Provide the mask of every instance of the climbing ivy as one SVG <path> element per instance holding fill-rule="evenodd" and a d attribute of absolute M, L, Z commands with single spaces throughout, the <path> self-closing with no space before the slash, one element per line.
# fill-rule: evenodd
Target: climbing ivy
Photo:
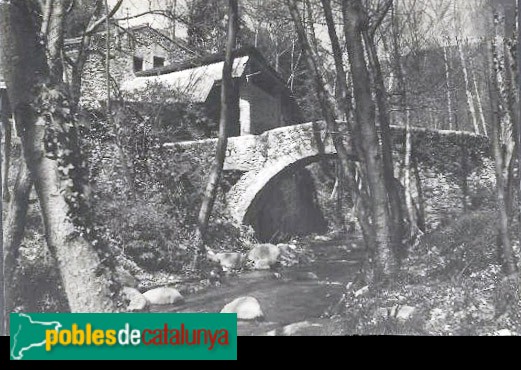
<path fill-rule="evenodd" d="M 75 231 L 71 238 L 82 237 L 93 246 L 101 261 L 97 271 L 99 275 L 106 274 L 110 277 L 114 277 L 115 265 L 112 254 L 107 244 L 102 236 L 104 232 L 103 228 L 94 224 L 90 203 L 87 197 L 89 186 L 89 172 L 86 158 L 83 153 L 79 131 L 77 115 L 72 113 L 68 91 L 64 85 L 42 84 L 37 87 L 36 98 L 32 106 L 38 116 L 39 123 L 44 123 L 44 135 L 43 142 L 46 158 L 57 162 L 56 163 L 60 179 L 60 192 L 64 197 L 68 207 L 67 216 L 74 226 Z M 120 290 L 116 279 L 110 278 L 112 292 Z"/>

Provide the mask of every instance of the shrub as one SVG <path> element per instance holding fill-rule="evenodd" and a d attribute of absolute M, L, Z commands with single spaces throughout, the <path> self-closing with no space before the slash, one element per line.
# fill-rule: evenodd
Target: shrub
<path fill-rule="evenodd" d="M 181 139 L 198 139 L 211 133 L 212 124 L 201 107 L 188 104 L 170 104 L 166 107 L 159 102 L 170 101 L 156 94 L 153 101 L 144 108 L 131 103 L 120 103 L 114 116 L 114 126 L 111 130 L 107 120 L 97 114 L 98 120 L 91 125 L 87 146 L 90 152 L 93 179 L 95 183 L 93 200 L 99 226 L 105 226 L 116 247 L 133 260 L 141 267 L 149 271 L 183 272 L 188 265 L 195 251 L 195 235 L 198 213 L 210 163 L 188 153 L 172 153 L 161 144 Z M 225 248 L 236 249 L 243 243 L 240 230 L 234 227 L 227 217 L 222 200 L 218 199 L 214 208 L 212 217 L 209 246 L 218 249 Z M 221 185 L 225 188 L 229 179 L 225 177 Z"/>

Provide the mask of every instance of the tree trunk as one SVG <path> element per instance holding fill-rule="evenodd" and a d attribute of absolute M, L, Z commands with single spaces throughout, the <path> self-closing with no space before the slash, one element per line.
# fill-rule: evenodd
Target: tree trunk
<path fill-rule="evenodd" d="M 412 193 L 412 170 L 411 166 L 412 162 L 412 145 L 411 120 L 407 84 L 404 74 L 399 47 L 399 38 L 396 13 L 393 5 L 392 12 L 392 34 L 393 44 L 394 64 L 395 74 L 398 81 L 398 87 L 400 94 L 400 108 L 405 126 L 405 146 L 404 167 L 403 172 L 404 176 L 405 200 L 407 218 L 409 222 L 409 240 L 414 241 L 420 233 L 418 226 L 417 214 Z"/>
<path fill-rule="evenodd" d="M 2 119 L 2 124 L 4 131 L 4 137 L 5 143 L 2 154 L 3 154 L 2 169 L 2 187 L 3 199 L 5 203 L 9 203 L 10 199 L 10 193 L 8 185 L 9 181 L 9 176 L 11 163 L 12 143 L 12 128 L 9 116 L 3 116 Z"/>
<path fill-rule="evenodd" d="M 344 0 L 342 4 L 344 20 L 344 29 L 353 81 L 353 88 L 356 104 L 355 113 L 357 124 L 360 128 L 361 142 L 364 158 L 364 163 L 372 201 L 372 222 L 375 230 L 377 245 L 375 257 L 375 277 L 377 281 L 390 278 L 397 271 L 397 262 L 391 246 L 390 223 L 386 189 L 381 150 L 378 139 L 375 121 L 375 108 L 370 89 L 370 78 L 364 56 L 365 52 L 362 39 L 362 5 L 360 0 Z"/>
<path fill-rule="evenodd" d="M 3 228 L 3 195 L 2 188 L 3 190 L 2 171 L 2 153 L 4 152 L 2 144 L 2 131 L 0 128 L 0 336 L 6 336 L 6 328 L 7 312 L 6 297 L 5 270 L 6 266 L 4 257 Z M 9 124 L 5 110 L 6 106 L 4 99 L 5 99 L 0 91 L 0 123 L 5 127 Z"/>
<path fill-rule="evenodd" d="M 22 156 L 19 163 L 19 167 L 13 193 L 12 199 L 10 203 L 5 224 L 5 228 L 6 232 L 4 238 L 5 281 L 9 282 L 5 291 L 7 315 L 6 319 L 8 324 L 9 322 L 9 313 L 13 312 L 18 303 L 18 281 L 16 272 L 18 267 L 18 259 L 20 247 L 24 237 L 27 213 L 29 208 L 29 201 L 33 183 L 25 162 Z M 6 328 L 9 330 L 9 323 Z"/>
<path fill-rule="evenodd" d="M 518 107 L 520 103 L 516 85 L 516 76 L 517 72 L 515 67 L 516 63 L 516 48 L 511 39 L 507 38 L 504 42 L 505 67 L 504 76 L 505 76 L 504 85 L 507 114 L 510 120 L 508 128 L 505 130 L 507 134 L 506 143 L 506 152 L 504 158 L 504 169 L 507 175 L 507 185 L 506 196 L 507 211 L 510 217 L 513 210 L 514 196 L 514 174 L 516 155 L 516 147 L 519 151 L 518 131 L 520 125 L 521 118 Z M 514 26 L 506 28 L 508 32 L 513 36 L 513 30 Z"/>
<path fill-rule="evenodd" d="M 342 114 L 347 124 L 349 124 L 349 118 L 351 114 L 352 108 L 351 100 L 349 96 L 348 85 L 346 74 L 343 64 L 342 50 L 340 44 L 336 31 L 331 4 L 331 0 L 321 0 L 323 6 L 324 14 L 330 39 L 331 40 L 333 56 L 335 63 L 336 78 L 337 80 L 336 97 L 339 114 Z"/>
<path fill-rule="evenodd" d="M 421 180 L 418 162 L 416 158 L 417 157 L 413 157 L 414 173 L 417 191 L 418 197 L 418 226 L 420 230 L 424 233 L 427 231 L 426 222 L 425 202 L 423 188 Z"/>
<path fill-rule="evenodd" d="M 472 84 L 474 88 L 474 92 L 476 96 L 476 100 L 478 109 L 479 118 L 481 122 L 482 126 L 483 134 L 488 137 L 488 130 L 486 121 L 484 113 L 483 105 L 480 91 L 479 90 L 478 82 L 476 76 L 474 62 L 473 64 L 472 59 L 469 60 L 471 72 L 470 70 L 470 76 L 472 80 Z"/>
<path fill-rule="evenodd" d="M 239 28 L 238 21 L 238 5 L 237 0 L 228 0 L 228 29 L 226 53 L 223 70 L 222 86 L 221 91 L 221 105 L 219 135 L 214 163 L 213 163 L 204 195 L 198 219 L 198 228 L 201 246 L 202 249 L 207 236 L 208 225 L 210 217 L 214 204 L 223 169 L 228 141 L 228 127 L 236 123 L 234 121 L 233 107 L 237 104 L 234 83 L 232 76 L 233 60 L 233 52 L 236 47 L 236 42 Z M 203 249 L 198 252 L 202 253 Z"/>
<path fill-rule="evenodd" d="M 304 2 L 303 6 L 304 6 L 306 11 L 307 17 L 305 24 L 307 24 L 307 28 L 309 29 L 309 40 L 312 47 L 315 55 L 318 54 L 318 45 L 319 45 L 316 34 L 315 25 L 315 18 L 313 12 L 313 11 L 310 0 L 304 0 Z"/>
<path fill-rule="evenodd" d="M 385 184 L 389 195 L 389 201 L 392 224 L 391 230 L 393 230 L 393 243 L 396 250 L 401 249 L 401 242 L 404 235 L 403 212 L 400 196 L 399 189 L 396 185 L 396 180 L 394 176 L 394 166 L 392 146 L 392 135 L 390 127 L 390 120 L 387 96 L 383 75 L 374 38 L 369 36 L 367 29 L 363 33 L 367 50 L 368 58 L 373 71 L 375 90 L 375 95 L 378 107 L 380 127 L 381 133 L 380 137 L 382 144 L 383 163 L 384 167 Z"/>
<path fill-rule="evenodd" d="M 80 150 L 75 144 L 75 122 L 65 106 L 67 102 L 66 98 L 61 94 L 56 86 L 64 83 L 60 56 L 63 43 L 63 1 L 57 0 L 54 4 L 50 20 L 49 33 L 46 39 L 47 51 L 42 44 L 33 14 L 39 10 L 34 8 L 35 2 L 0 3 L 0 43 L 3 49 L 0 55 L 0 69 L 4 74 L 11 104 L 17 123 L 20 127 L 25 160 L 34 180 L 39 200 L 46 233 L 46 239 L 49 249 L 58 262 L 61 277 L 70 308 L 72 312 L 110 312 L 115 310 L 109 278 L 94 247 L 86 240 L 71 218 L 74 214 L 71 203 L 67 201 L 66 194 L 71 191 L 70 184 L 74 179 L 66 174 L 58 161 L 49 157 L 52 153 L 44 148 L 44 144 L 49 145 L 45 138 L 46 130 L 60 131 L 67 127 L 66 140 L 76 155 Z M 78 192 L 81 199 L 81 189 L 75 187 L 74 191 Z M 44 111 L 38 112 L 37 107 Z"/>
<path fill-rule="evenodd" d="M 170 24 L 171 33 L 171 37 L 174 41 L 175 40 L 177 36 L 177 18 L 178 14 L 177 13 L 177 9 L 178 5 L 177 4 L 177 0 L 173 0 L 170 5 L 170 11 L 172 16 L 170 21 L 171 25 Z"/>
<path fill-rule="evenodd" d="M 519 218 L 521 222 L 521 0 L 518 0 L 517 5 L 518 22 L 517 25 L 517 93 L 518 91 L 517 113 L 519 118 L 517 124 L 517 145 L 518 167 L 518 179 L 519 183 L 518 190 L 518 200 Z M 519 240 L 521 243 L 521 236 L 519 236 Z"/>
<path fill-rule="evenodd" d="M 376 237 L 372 228 L 367 209 L 368 197 L 365 190 L 365 186 L 361 182 L 357 183 L 355 179 L 359 178 L 360 182 L 363 176 L 361 172 L 349 157 L 342 138 L 339 132 L 338 126 L 332 115 L 332 111 L 331 104 L 328 103 L 326 93 L 319 93 L 325 101 L 322 104 L 322 110 L 328 125 L 328 130 L 331 135 L 339 157 L 340 164 L 342 168 L 342 175 L 348 170 L 348 176 L 344 177 L 347 181 L 348 186 L 352 191 L 355 214 L 358 220 L 364 236 L 364 240 L 368 249 L 372 254 L 376 249 Z M 357 156 L 360 157 L 362 152 L 359 143 L 355 136 L 350 120 L 353 109 L 347 80 L 347 76 L 343 62 L 342 51 L 336 29 L 330 0 L 322 0 L 323 8 L 329 35 L 331 41 L 336 73 L 336 97 L 338 114 L 342 115 L 345 119 L 348 133 L 347 140 L 348 146 L 352 148 Z M 309 47 L 308 65 L 311 70 L 315 71 L 315 83 L 317 91 L 325 90 L 318 68 L 317 56 L 312 54 Z M 298 8 L 294 5 L 292 13 L 294 20 L 298 20 Z M 301 43 L 306 44 L 306 36 L 303 27 L 300 31 L 301 35 Z"/>
<path fill-rule="evenodd" d="M 287 5 L 298 35 L 299 41 L 303 48 L 305 60 L 308 68 L 311 71 L 314 85 L 322 112 L 326 122 L 329 135 L 330 134 L 339 158 L 342 167 L 348 170 L 349 175 L 345 177 L 349 186 L 353 190 L 356 213 L 360 223 L 368 249 L 375 250 L 375 238 L 365 207 L 366 201 L 362 200 L 363 187 L 359 185 L 353 180 L 361 176 L 356 176 L 356 168 L 350 157 L 340 133 L 334 112 L 333 105 L 326 90 L 319 67 L 318 58 L 313 49 L 309 41 L 295 0 L 286 0 Z M 328 19 L 329 24 L 328 29 L 333 47 L 333 52 L 337 77 L 339 108 L 348 119 L 350 115 L 351 103 L 347 93 L 348 89 L 346 75 L 343 65 L 340 45 L 335 31 L 330 26 L 330 22 Z M 348 135 L 347 138 L 351 148 L 356 152 L 357 141 L 353 139 L 353 133 L 347 120 Z M 326 0 L 326 9 L 329 2 Z"/>
<path fill-rule="evenodd" d="M 451 73 L 450 62 L 448 52 L 448 48 L 446 45 L 443 49 L 444 53 L 445 74 L 446 82 L 447 104 L 448 114 L 449 126 L 449 130 L 453 130 L 454 125 L 453 124 L 453 107 L 451 87 L 450 80 L 451 82 Z"/>
<path fill-rule="evenodd" d="M 119 159 L 123 174 L 129 190 L 130 199 L 136 199 L 136 191 L 133 173 L 127 154 L 123 146 L 121 123 L 119 119 L 113 117 L 111 90 L 111 38 L 111 27 L 109 14 L 110 10 L 108 3 L 108 0 L 105 0 L 105 26 L 106 30 L 105 51 L 105 78 L 106 100 L 106 113 L 107 121 L 112 130 Z"/>
<path fill-rule="evenodd" d="M 412 151 L 413 147 L 410 117 L 410 112 L 408 107 L 406 104 L 405 109 L 405 148 L 404 173 L 405 201 L 410 225 L 409 236 L 411 241 L 415 240 L 420 232 L 418 225 L 417 214 L 412 193 L 412 166 L 413 156 Z"/>
<path fill-rule="evenodd" d="M 465 85 L 465 90 L 467 99 L 467 103 L 475 133 L 480 134 L 480 131 L 477 119 L 474 103 L 473 95 L 470 84 L 469 79 L 467 65 L 462 43 L 457 39 L 458 52 L 462 66 Z"/>
<path fill-rule="evenodd" d="M 490 90 L 492 109 L 492 142 L 495 161 L 496 177 L 496 194 L 499 217 L 498 223 L 503 255 L 503 264 L 505 273 L 510 276 L 516 272 L 516 266 L 509 234 L 509 220 L 507 212 L 507 207 L 505 199 L 505 183 L 504 174 L 503 147 L 501 141 L 501 107 L 499 95 L 500 87 L 498 81 L 498 72 L 500 63 L 497 49 L 497 38 L 491 42 L 489 54 L 492 61 L 491 66 L 491 85 Z"/>

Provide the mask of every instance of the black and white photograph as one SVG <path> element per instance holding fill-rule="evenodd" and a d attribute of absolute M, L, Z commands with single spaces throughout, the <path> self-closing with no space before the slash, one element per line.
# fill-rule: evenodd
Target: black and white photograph
<path fill-rule="evenodd" d="M 10 336 L 10 313 L 236 313 L 238 337 L 279 336 L 334 337 L 371 336 L 521 336 L 521 23 L 519 15 L 521 0 L 0 0 L 0 203 L 1 207 L 0 334 Z"/>

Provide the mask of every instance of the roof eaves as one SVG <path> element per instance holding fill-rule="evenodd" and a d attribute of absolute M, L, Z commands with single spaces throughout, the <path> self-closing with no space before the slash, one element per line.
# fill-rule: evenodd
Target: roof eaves
<path fill-rule="evenodd" d="M 224 61 L 225 53 L 221 52 L 208 55 L 202 57 L 194 58 L 184 62 L 170 65 L 154 69 L 139 72 L 135 75 L 139 77 L 157 76 L 177 72 L 184 70 L 203 66 Z M 254 46 L 245 46 L 234 51 L 233 54 L 234 59 L 245 56 L 249 56 L 254 58 L 283 85 L 286 86 L 286 84 L 279 75 L 267 62 L 260 52 Z"/>

